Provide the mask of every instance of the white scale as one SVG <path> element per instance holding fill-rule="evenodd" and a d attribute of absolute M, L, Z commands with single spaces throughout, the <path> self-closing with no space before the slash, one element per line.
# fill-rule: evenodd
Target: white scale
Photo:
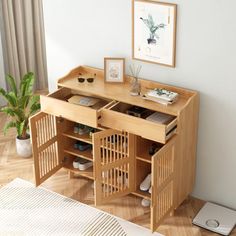
<path fill-rule="evenodd" d="M 204 206 L 198 213 L 195 218 L 194 218 L 192 223 L 196 225 L 211 231 L 218 233 L 222 235 L 229 235 L 230 233 L 233 229 L 236 223 L 236 211 L 227 208 L 208 202 L 204 205 Z"/>

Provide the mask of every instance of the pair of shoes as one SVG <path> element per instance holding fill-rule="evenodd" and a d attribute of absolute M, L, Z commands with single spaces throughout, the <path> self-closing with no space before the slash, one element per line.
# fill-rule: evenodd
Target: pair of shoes
<path fill-rule="evenodd" d="M 151 203 L 151 201 L 147 199 L 145 199 L 143 198 L 141 202 L 141 205 L 144 207 L 149 207 Z"/>
<path fill-rule="evenodd" d="M 87 144 L 87 143 L 81 141 L 77 141 L 74 145 L 74 147 L 75 149 L 79 149 L 80 151 L 84 151 L 93 147 L 92 146 L 91 144 Z"/>
<path fill-rule="evenodd" d="M 143 191 L 149 191 L 150 194 L 151 192 L 151 173 L 147 175 L 145 179 L 144 179 L 140 185 L 140 190 Z"/>
<path fill-rule="evenodd" d="M 74 159 L 73 163 L 73 167 L 76 169 L 83 170 L 85 170 L 92 166 L 93 166 L 93 162 L 86 160 L 82 158 L 78 157 L 79 158 Z"/>
<path fill-rule="evenodd" d="M 81 135 L 88 134 L 94 129 L 90 127 L 82 124 L 75 124 L 74 129 L 74 133 Z"/>
<path fill-rule="evenodd" d="M 149 155 L 154 155 L 160 148 L 156 143 L 152 143 L 152 144 L 149 148 Z"/>
<path fill-rule="evenodd" d="M 124 184 L 127 188 L 128 184 L 128 178 L 127 177 L 123 175 L 123 177 L 121 175 L 117 177 L 117 183 L 120 184 Z M 122 180 L 123 179 L 123 182 Z"/>

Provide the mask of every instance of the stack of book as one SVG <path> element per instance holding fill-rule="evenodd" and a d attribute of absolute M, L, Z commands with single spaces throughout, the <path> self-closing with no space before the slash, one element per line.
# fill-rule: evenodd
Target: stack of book
<path fill-rule="evenodd" d="M 174 103 L 177 99 L 179 95 L 178 94 L 178 93 L 170 91 L 165 89 L 159 88 L 154 88 L 156 89 L 151 89 L 146 92 L 142 97 L 144 99 L 149 100 L 162 104 L 166 105 Z"/>

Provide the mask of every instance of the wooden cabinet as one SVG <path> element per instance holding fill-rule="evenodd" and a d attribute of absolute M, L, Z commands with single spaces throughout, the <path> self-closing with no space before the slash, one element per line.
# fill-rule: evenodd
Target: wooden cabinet
<path fill-rule="evenodd" d="M 35 170 L 36 186 L 40 184 L 55 173 L 61 168 L 66 168 L 71 176 L 75 173 L 95 181 L 94 198 L 96 205 L 103 204 L 114 199 L 131 193 L 137 196 L 150 200 L 150 227 L 154 232 L 165 217 L 173 212 L 192 190 L 195 177 L 195 163 L 199 98 L 197 92 L 145 80 L 140 80 L 143 92 L 147 88 L 164 88 L 178 92 L 180 96 L 176 103 L 166 106 L 145 100 L 140 97 L 133 97 L 129 95 L 130 79 L 127 75 L 126 84 L 110 84 L 104 83 L 102 70 L 82 66 L 76 68 L 63 78 L 58 81 L 58 90 L 47 96 L 41 96 L 41 112 L 30 118 Z M 157 111 L 171 115 L 171 119 L 165 124 L 156 123 L 139 117 L 132 116 L 126 113 L 127 109 L 134 105 L 147 109 L 150 115 Z M 92 107 L 87 107 L 68 103 L 67 99 L 74 94 L 99 98 L 100 102 Z M 93 162 L 93 166 L 84 171 L 73 168 L 73 161 L 77 156 Z M 96 128 L 92 135 L 86 134 L 80 135 L 73 132 L 75 122 Z M 151 173 L 151 192 L 142 192 L 139 187 L 144 178 Z M 77 77 L 81 72 L 84 76 L 97 75 L 94 83 L 78 83 Z M 81 151 L 74 148 L 76 141 L 81 141 L 91 145 L 92 149 Z M 149 152 L 151 145 L 157 147 L 154 153 Z"/>

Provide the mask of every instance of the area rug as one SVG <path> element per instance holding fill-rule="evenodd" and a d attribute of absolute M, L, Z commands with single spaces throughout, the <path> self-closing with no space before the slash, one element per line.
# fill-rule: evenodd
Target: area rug
<path fill-rule="evenodd" d="M 44 236 L 49 235 L 68 236 L 72 235 L 91 236 L 140 236 L 138 235 L 147 236 L 161 236 L 161 234 L 156 233 L 152 234 L 150 230 L 124 220 L 92 207 L 88 206 L 77 201 L 66 197 L 41 187 L 36 187 L 31 183 L 21 179 L 17 178 L 5 186 L 0 189 L 0 235 L 31 235 L 40 235 Z"/>

